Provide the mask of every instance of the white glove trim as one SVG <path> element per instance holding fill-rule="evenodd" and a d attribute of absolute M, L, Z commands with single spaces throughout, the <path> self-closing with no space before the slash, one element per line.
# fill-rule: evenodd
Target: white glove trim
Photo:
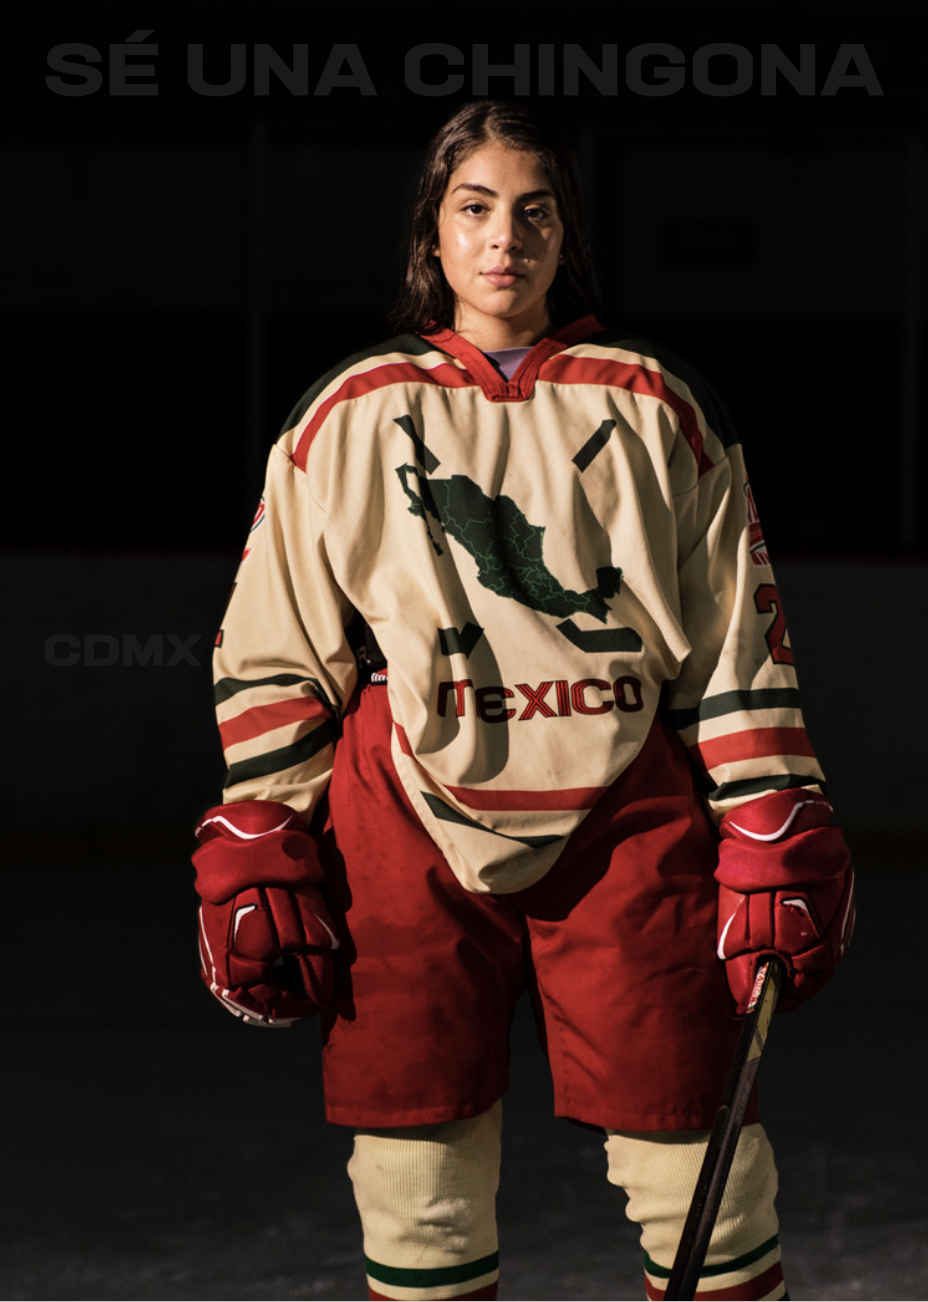
<path fill-rule="evenodd" d="M 774 832 L 767 834 L 763 834 L 751 831 L 732 822 L 731 826 L 740 833 L 755 840 L 765 842 L 772 842 L 783 836 L 796 818 L 801 810 L 808 805 L 820 803 L 812 800 L 806 800 L 796 804 L 783 824 Z"/>
<path fill-rule="evenodd" d="M 727 958 L 724 952 L 724 944 L 729 930 L 735 918 L 736 914 L 732 913 L 723 930 L 719 939 L 717 954 L 718 958 L 723 961 Z"/>
<path fill-rule="evenodd" d="M 259 839 L 274 832 L 284 830 L 292 818 L 293 814 L 288 814 L 286 818 L 276 827 L 257 833 L 248 833 L 238 828 L 231 822 L 221 815 L 217 815 L 199 824 L 194 835 L 198 835 L 201 830 L 212 823 L 220 824 L 228 829 L 235 835 L 242 839 Z"/>

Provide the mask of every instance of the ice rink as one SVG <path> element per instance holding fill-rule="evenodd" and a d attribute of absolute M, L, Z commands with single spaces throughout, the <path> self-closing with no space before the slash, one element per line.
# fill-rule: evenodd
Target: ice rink
<path fill-rule="evenodd" d="M 165 857 L 24 864 L 6 908 L 31 916 L 31 929 L 17 928 L 15 967 L 24 993 L 4 1009 L 8 1097 L 4 1168 L 6 1193 L 0 1294 L 7 1299 L 364 1299 L 358 1225 L 345 1169 L 351 1134 L 323 1121 L 316 1029 L 272 1032 L 243 1028 L 211 1001 L 197 979 L 192 873 L 180 854 Z M 781 1234 L 789 1292 L 794 1299 L 923 1299 L 928 1297 L 928 1144 L 921 1035 L 926 1001 L 916 966 L 928 894 L 923 862 L 858 853 L 859 929 L 845 968 L 813 1006 L 775 1019 L 761 1073 L 761 1097 L 781 1172 Z M 607 1184 L 600 1136 L 550 1116 L 549 1080 L 526 1005 L 513 1029 L 513 1078 L 505 1103 L 503 1184 L 500 1196 L 501 1299 L 630 1299 L 644 1296 L 636 1229 L 624 1217 L 624 1194 Z"/>

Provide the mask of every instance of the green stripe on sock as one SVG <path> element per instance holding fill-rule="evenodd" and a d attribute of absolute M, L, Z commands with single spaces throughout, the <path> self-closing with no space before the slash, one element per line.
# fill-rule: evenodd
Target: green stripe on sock
<path fill-rule="evenodd" d="M 703 1267 L 700 1277 L 717 1276 L 742 1269 L 755 1262 L 778 1246 L 778 1236 L 776 1235 L 757 1247 L 737 1258 L 713 1267 Z M 646 1271 L 659 1278 L 669 1278 L 672 1269 L 664 1268 L 655 1262 L 645 1253 Z"/>
<path fill-rule="evenodd" d="M 422 1288 L 450 1284 L 463 1283 L 499 1269 L 499 1255 L 498 1251 L 475 1261 L 455 1266 L 419 1269 L 393 1267 L 373 1261 L 365 1255 L 364 1259 L 366 1272 L 371 1278 L 381 1283 L 413 1288 Z"/>

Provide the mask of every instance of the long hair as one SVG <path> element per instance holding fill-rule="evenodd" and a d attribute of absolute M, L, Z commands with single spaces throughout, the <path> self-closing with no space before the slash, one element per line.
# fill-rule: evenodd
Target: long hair
<path fill-rule="evenodd" d="M 439 209 L 451 174 L 473 151 L 490 142 L 532 154 L 540 163 L 553 190 L 564 229 L 562 249 L 563 259 L 548 294 L 548 307 L 553 323 L 560 324 L 600 309 L 600 299 L 589 246 L 582 192 L 575 157 L 563 132 L 552 121 L 520 105 L 506 102 L 480 101 L 461 107 L 433 138 L 425 160 L 408 236 L 404 280 L 388 320 L 395 332 L 431 333 L 454 324 L 455 297 L 433 252 L 438 240 Z"/>

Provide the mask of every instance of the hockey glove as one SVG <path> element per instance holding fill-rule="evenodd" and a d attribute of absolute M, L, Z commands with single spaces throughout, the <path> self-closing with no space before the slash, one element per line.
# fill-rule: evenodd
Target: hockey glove
<path fill-rule="evenodd" d="M 793 1008 L 816 993 L 831 977 L 851 938 L 854 923 L 853 870 L 840 828 L 831 825 L 832 807 L 824 795 L 804 790 L 789 790 L 768 795 L 728 811 L 720 825 L 719 865 L 715 875 L 719 884 L 718 957 L 725 961 L 728 982 L 741 1014 L 747 1010 L 757 968 L 765 957 L 775 955 L 783 960 L 787 972 L 779 1007 Z"/>
<path fill-rule="evenodd" d="M 196 889 L 202 900 L 199 929 L 202 977 L 212 993 L 234 1014 L 249 1024 L 280 1027 L 314 1015 L 332 1002 L 334 991 L 334 952 L 339 946 L 334 926 L 318 885 L 324 878 L 313 840 L 297 812 L 273 801 L 247 801 L 209 809 L 195 831 L 201 847 L 192 855 L 196 871 Z"/>

